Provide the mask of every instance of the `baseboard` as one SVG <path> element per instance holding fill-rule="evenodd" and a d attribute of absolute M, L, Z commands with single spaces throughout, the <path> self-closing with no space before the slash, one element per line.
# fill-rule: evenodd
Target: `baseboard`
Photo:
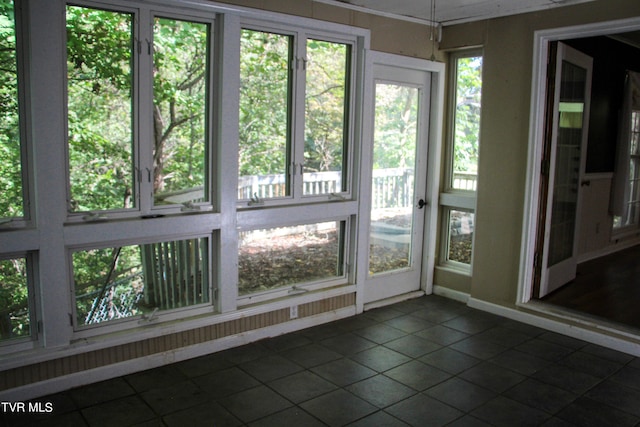
<path fill-rule="evenodd" d="M 627 240 L 623 240 L 618 243 L 614 243 L 609 245 L 604 248 L 579 255 L 578 260 L 578 264 L 582 263 L 606 256 L 613 254 L 617 252 L 625 250 L 637 245 L 640 244 L 640 239 L 636 238 L 631 239 Z M 614 237 L 613 240 L 617 240 Z"/>
<path fill-rule="evenodd" d="M 609 329 L 603 331 L 601 326 L 567 316 L 563 317 L 559 314 L 547 308 L 542 304 L 531 304 L 526 311 L 516 308 L 507 307 L 473 298 L 469 298 L 468 307 L 477 309 L 554 332 L 635 356 L 640 356 L 640 340 L 632 335 L 619 332 Z M 544 317 L 531 311 L 535 311 L 550 317 Z"/>
<path fill-rule="evenodd" d="M 467 304 L 470 299 L 470 294 L 450 289 L 442 286 L 433 285 L 433 294 L 451 299 L 460 302 Z"/>
<path fill-rule="evenodd" d="M 394 304 L 415 298 L 418 298 L 425 295 L 425 291 L 415 291 L 396 296 L 364 304 L 364 311 L 370 310 Z"/>

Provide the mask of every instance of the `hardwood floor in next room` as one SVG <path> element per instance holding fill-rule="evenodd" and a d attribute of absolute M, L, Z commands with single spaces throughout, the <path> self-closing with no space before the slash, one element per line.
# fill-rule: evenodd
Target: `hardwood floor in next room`
<path fill-rule="evenodd" d="M 559 306 L 630 327 L 640 329 L 640 312 L 638 308 L 640 304 L 640 244 L 633 247 L 599 258 L 578 265 L 576 279 L 544 298 L 544 302 Z"/>

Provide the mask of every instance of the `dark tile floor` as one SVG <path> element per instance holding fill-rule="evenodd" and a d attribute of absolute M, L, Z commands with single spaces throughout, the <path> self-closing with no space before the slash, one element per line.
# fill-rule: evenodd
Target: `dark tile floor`
<path fill-rule="evenodd" d="M 74 389 L 37 400 L 54 404 L 54 413 L 37 418 L 9 417 L 0 420 L 8 426 L 187 426 L 376 426 L 570 426 L 640 426 L 640 359 L 618 352 L 469 308 L 462 304 L 436 296 L 428 296 L 367 312 L 358 316 L 199 358 Z"/>

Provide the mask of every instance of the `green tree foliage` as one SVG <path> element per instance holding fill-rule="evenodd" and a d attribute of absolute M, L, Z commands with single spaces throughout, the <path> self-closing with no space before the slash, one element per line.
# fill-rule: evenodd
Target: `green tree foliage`
<path fill-rule="evenodd" d="M 115 306 L 120 298 L 130 298 L 129 293 L 140 293 L 144 288 L 140 278 L 141 271 L 140 248 L 135 245 L 115 248 L 99 249 L 75 252 L 73 256 L 73 267 L 75 287 L 76 314 L 78 324 L 94 323 L 101 313 L 98 313 L 98 303 L 105 298 L 111 301 L 115 301 L 111 310 L 117 310 Z M 118 318 L 117 313 L 111 313 L 112 318 Z M 119 286 L 112 286 L 117 282 L 121 282 Z"/>
<path fill-rule="evenodd" d="M 15 20 L 13 0 L 0 0 L 0 218 L 23 217 L 23 204 L 21 166 L 21 145 L 19 119 L 18 88 Z M 30 325 L 26 265 L 25 258 L 0 259 L 0 341 L 11 338 L 26 336 L 30 335 Z"/>
<path fill-rule="evenodd" d="M 294 94 L 292 70 L 298 66 L 294 63 L 293 40 L 290 36 L 251 30 L 242 30 L 240 74 L 241 78 L 239 122 L 240 141 L 239 162 L 241 176 L 254 175 L 285 174 L 291 148 L 289 144 L 297 144 L 293 141 L 292 106 Z M 304 153 L 305 171 L 310 172 L 342 169 L 347 130 L 347 100 L 350 50 L 348 45 L 309 39 L 306 46 L 307 56 L 304 66 L 306 86 L 304 95 L 305 109 Z"/>
<path fill-rule="evenodd" d="M 287 166 L 290 116 L 289 92 L 291 88 L 291 72 L 290 63 L 292 56 L 291 37 L 283 35 L 251 30 L 243 30 L 241 35 L 240 72 L 241 81 L 239 115 L 239 176 L 278 174 L 284 174 Z"/>
<path fill-rule="evenodd" d="M 467 57 L 458 59 L 455 128 L 454 159 L 454 172 L 463 172 L 477 173 L 477 168 L 479 144 L 480 110 L 482 79 L 482 57 Z"/>
<path fill-rule="evenodd" d="M 347 45 L 310 39 L 307 43 L 306 107 L 305 124 L 305 171 L 317 171 L 342 170 L 344 147 L 346 140 L 347 95 L 348 84 L 349 49 Z"/>
<path fill-rule="evenodd" d="M 206 169 L 207 78 L 209 51 L 209 26 L 205 24 L 159 18 L 154 23 L 153 44 L 148 40 L 134 47 L 133 16 L 129 14 L 81 7 L 69 6 L 67 10 L 67 36 L 69 128 L 69 160 L 72 202 L 71 210 L 80 211 L 131 208 L 134 202 L 132 198 L 136 157 L 134 146 L 134 100 L 144 104 L 144 99 L 134 95 L 135 63 L 133 53 L 136 49 L 153 51 L 153 76 L 141 76 L 142 80 L 153 77 L 153 99 L 151 108 L 138 110 L 150 112 L 153 125 L 153 134 L 139 132 L 149 140 L 139 140 L 140 148 L 153 155 L 154 194 L 185 189 L 196 186 L 204 186 Z M 143 55 L 139 61 L 150 59 Z"/>
<path fill-rule="evenodd" d="M 207 24 L 196 23 L 169 19 L 155 19 L 153 46 L 154 76 L 154 192 L 176 191 L 204 185 L 206 170 L 206 119 L 208 111 L 207 104 L 207 82 L 206 75 L 208 71 L 209 29 Z"/>
<path fill-rule="evenodd" d="M 69 170 L 73 210 L 80 211 L 131 208 L 134 203 L 134 170 L 140 170 L 140 158 L 153 156 L 153 188 L 157 203 L 163 203 L 162 193 L 180 191 L 196 186 L 204 187 L 206 176 L 208 97 L 207 78 L 210 42 L 210 29 L 208 24 L 158 18 L 154 21 L 153 42 L 134 44 L 134 18 L 131 14 L 80 7 L 68 6 L 67 11 L 67 32 L 69 136 Z M 141 291 L 141 246 L 127 246 L 120 248 L 80 251 L 73 254 L 73 268 L 78 324 L 95 321 L 96 301 Z M 137 81 L 153 85 L 153 99 L 143 99 Z M 154 74 L 137 76 L 137 67 L 143 61 L 149 61 Z M 134 131 L 134 123 L 153 123 L 152 132 Z M 149 112 L 146 120 L 133 120 L 137 112 Z M 141 150 L 148 150 L 138 155 L 136 141 Z M 135 51 L 142 52 L 138 60 L 134 56 Z M 141 107 L 134 109 L 134 102 Z M 114 283 L 122 284 L 115 289 Z"/>
<path fill-rule="evenodd" d="M 26 336 L 30 335 L 30 325 L 28 295 L 26 267 L 26 263 L 24 258 L 15 258 L 17 259 L 0 260 L 0 341 L 11 338 Z"/>
<path fill-rule="evenodd" d="M 118 209 L 130 207 L 130 198 L 133 191 L 133 164 L 132 51 L 133 47 L 132 28 L 133 17 L 128 14 L 71 6 L 67 7 L 67 29 L 69 168 L 72 210 L 81 211 L 108 209 Z"/>
<path fill-rule="evenodd" d="M 23 210 L 23 202 L 21 168 L 21 155 L 18 98 L 18 91 L 15 19 L 12 0 L 0 0 L 0 218 L 20 217 L 24 215 Z"/>
<path fill-rule="evenodd" d="M 377 84 L 376 90 L 374 161 L 373 169 L 398 168 L 414 168 L 418 111 L 418 90 L 412 87 L 389 84 Z"/>

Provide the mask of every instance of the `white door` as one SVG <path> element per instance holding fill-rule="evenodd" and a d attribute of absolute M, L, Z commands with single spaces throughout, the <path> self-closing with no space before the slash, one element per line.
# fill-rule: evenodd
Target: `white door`
<path fill-rule="evenodd" d="M 368 303 L 419 290 L 421 286 L 422 265 L 426 204 L 427 149 L 431 84 L 431 72 L 394 65 L 373 64 L 373 91 L 374 107 L 372 151 L 366 156 L 372 167 L 369 178 L 369 197 L 362 197 L 369 202 L 368 234 L 366 246 L 367 258 L 361 264 L 366 264 L 367 271 L 364 288 L 364 302 Z"/>
<path fill-rule="evenodd" d="M 584 175 L 590 99 L 592 58 L 562 43 L 558 43 L 555 77 L 553 96 L 553 109 L 551 133 L 551 145 L 549 161 L 549 180 L 545 221 L 542 273 L 539 295 L 541 297 L 557 289 L 575 278 L 577 265 L 577 251 L 581 198 L 581 180 Z"/>

